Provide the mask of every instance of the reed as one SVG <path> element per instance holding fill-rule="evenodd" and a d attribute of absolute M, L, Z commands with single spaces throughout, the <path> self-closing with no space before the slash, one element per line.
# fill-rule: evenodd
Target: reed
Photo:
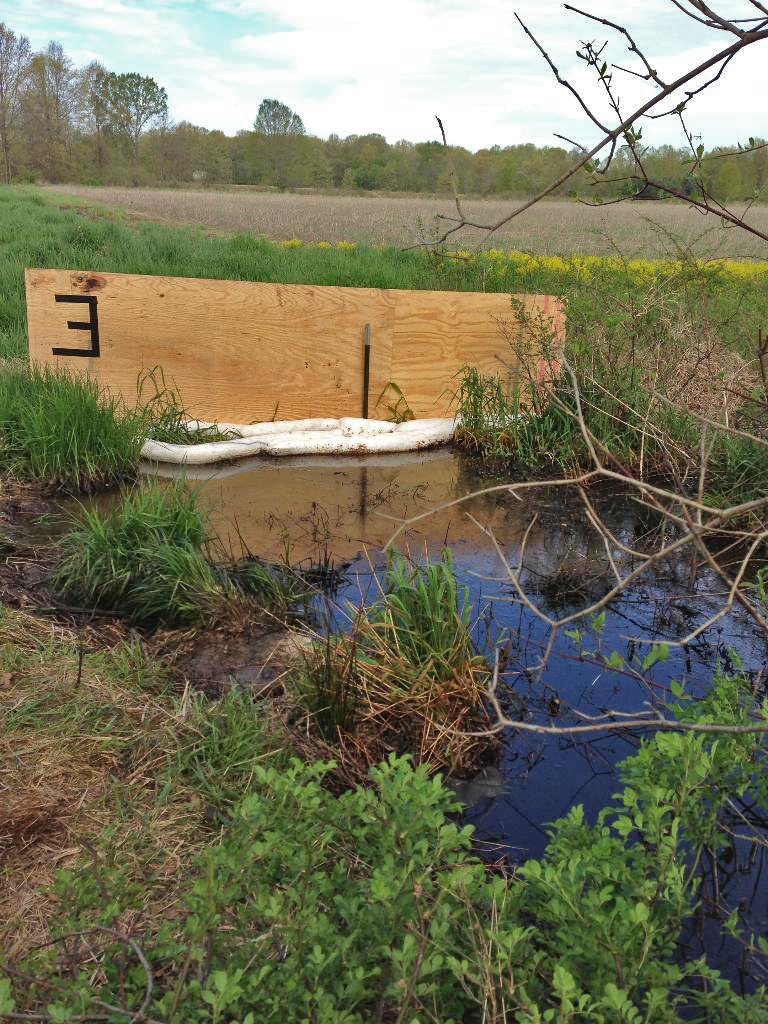
<path fill-rule="evenodd" d="M 484 458 L 530 469 L 540 469 L 554 464 L 568 469 L 581 452 L 581 439 L 576 421 L 548 391 L 540 389 L 533 381 L 527 381 L 509 397 L 505 386 L 499 375 L 483 375 L 474 367 L 468 366 L 463 369 L 458 389 L 455 393 L 456 411 L 460 422 L 455 439 L 461 448 Z"/>
<path fill-rule="evenodd" d="M 485 698 L 490 673 L 485 659 L 476 652 L 472 640 L 472 607 L 466 590 L 455 578 L 450 551 L 446 549 L 437 560 L 414 565 L 397 551 L 390 556 L 378 600 L 367 609 L 358 610 L 350 633 L 318 643 L 297 683 L 299 701 L 309 713 L 309 730 L 332 748 L 316 747 L 303 736 L 295 740 L 308 752 L 323 750 L 334 757 L 339 776 L 345 783 L 364 779 L 371 767 L 393 750 L 408 750 L 416 761 L 455 772 L 471 771 L 494 740 L 491 736 L 480 737 L 471 734 L 491 723 Z"/>
<path fill-rule="evenodd" d="M 384 578 L 382 596 L 368 609 L 367 620 L 371 628 L 379 635 L 382 643 L 396 657 L 412 667 L 418 673 L 437 678 L 460 671 L 473 656 L 470 628 L 471 606 L 467 589 L 458 584 L 453 568 L 451 551 L 446 547 L 437 561 L 426 560 L 422 565 L 414 565 L 397 550 L 390 554 Z"/>
<path fill-rule="evenodd" d="M 328 631 L 323 641 L 307 654 L 294 680 L 300 698 L 310 717 L 312 727 L 325 742 L 334 743 L 345 733 L 352 733 L 355 728 L 360 681 L 355 640 L 335 637 Z"/>

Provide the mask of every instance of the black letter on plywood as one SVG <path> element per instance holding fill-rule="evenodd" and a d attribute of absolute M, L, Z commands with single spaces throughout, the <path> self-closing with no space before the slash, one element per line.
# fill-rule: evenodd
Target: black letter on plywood
<path fill-rule="evenodd" d="M 86 303 L 89 308 L 89 321 L 67 321 L 67 327 L 71 330 L 82 330 L 90 332 L 91 347 L 83 349 L 56 347 L 52 348 L 53 355 L 99 358 L 100 354 L 100 345 L 97 306 L 97 298 L 93 296 L 69 295 L 58 295 L 54 296 L 56 302 L 79 303 Z"/>

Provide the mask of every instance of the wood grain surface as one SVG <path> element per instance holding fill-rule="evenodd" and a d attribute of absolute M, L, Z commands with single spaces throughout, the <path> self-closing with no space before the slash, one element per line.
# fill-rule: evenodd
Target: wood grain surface
<path fill-rule="evenodd" d="M 166 383 L 176 388 L 189 415 L 203 419 L 247 423 L 266 420 L 362 414 L 364 324 L 371 324 L 370 416 L 384 419 L 391 398 L 377 399 L 392 380 L 401 388 L 415 416 L 448 415 L 457 372 L 467 363 L 487 372 L 506 372 L 517 362 L 499 326 L 500 319 L 512 324 L 510 297 L 502 294 L 412 291 L 273 284 L 72 271 L 30 269 L 25 272 L 31 361 L 88 373 L 133 404 L 140 376 L 161 367 Z M 96 297 L 100 340 L 99 358 L 53 354 L 53 348 L 90 348 L 88 330 L 68 329 L 68 321 L 89 321 L 88 304 L 57 301 L 56 296 Z M 550 296 L 521 296 L 527 306 L 549 317 L 561 338 L 565 329 L 560 302 Z"/>

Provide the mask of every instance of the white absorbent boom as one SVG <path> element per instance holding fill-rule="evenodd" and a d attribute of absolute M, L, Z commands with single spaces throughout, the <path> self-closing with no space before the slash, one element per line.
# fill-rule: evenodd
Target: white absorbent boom
<path fill-rule="evenodd" d="M 320 418 L 241 425 L 222 423 L 214 424 L 192 420 L 188 425 L 191 430 L 216 427 L 220 432 L 238 435 L 231 439 L 188 445 L 174 444 L 148 439 L 142 449 L 142 458 L 156 462 L 195 465 L 205 465 L 250 456 L 339 455 L 414 451 L 445 443 L 452 439 L 456 425 L 455 418 L 416 419 L 400 423 L 351 417 L 338 419 Z"/>

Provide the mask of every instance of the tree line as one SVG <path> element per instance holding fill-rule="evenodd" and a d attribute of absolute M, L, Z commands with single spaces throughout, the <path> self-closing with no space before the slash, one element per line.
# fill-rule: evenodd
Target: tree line
<path fill-rule="evenodd" d="M 317 137 L 307 133 L 301 117 L 277 99 L 263 99 L 252 127 L 231 136 L 184 121 L 175 124 L 169 116 L 167 91 L 152 78 L 138 73 L 114 73 L 96 61 L 78 69 L 56 41 L 34 53 L 27 38 L 0 22 L 0 180 L 130 185 L 191 183 L 256 185 L 272 187 L 442 193 L 451 191 L 451 172 L 444 145 L 438 141 L 389 143 L 381 134 Z M 560 146 L 517 145 L 488 147 L 474 152 L 459 146 L 450 146 L 450 160 L 459 190 L 466 194 L 533 194 L 558 177 L 572 162 L 577 151 Z M 733 155 L 727 148 L 709 150 L 703 165 L 711 192 L 723 201 L 755 198 L 768 186 L 768 149 Z M 560 192 L 611 199 L 637 190 L 640 198 L 657 198 L 653 191 L 632 184 L 634 156 L 626 149 L 619 149 L 610 172 L 598 186 L 587 169 Z M 646 149 L 643 160 L 650 177 L 686 191 L 692 162 L 690 150 L 666 145 Z"/>

